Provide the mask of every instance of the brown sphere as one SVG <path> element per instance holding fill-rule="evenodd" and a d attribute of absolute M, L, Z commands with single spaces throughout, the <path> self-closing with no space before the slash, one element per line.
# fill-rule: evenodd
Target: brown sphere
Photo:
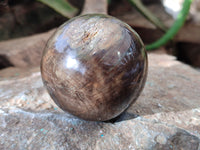
<path fill-rule="evenodd" d="M 60 108 L 78 117 L 86 120 L 101 121 L 109 120 L 117 116 L 125 110 L 132 103 L 136 100 L 144 86 L 147 74 L 147 57 L 143 43 L 137 33 L 129 26 L 125 23 L 111 16 L 95 14 L 93 15 L 85 15 L 76 17 L 68 21 L 58 28 L 54 35 L 50 38 L 44 51 L 41 63 L 41 73 L 43 81 L 51 97 Z"/>

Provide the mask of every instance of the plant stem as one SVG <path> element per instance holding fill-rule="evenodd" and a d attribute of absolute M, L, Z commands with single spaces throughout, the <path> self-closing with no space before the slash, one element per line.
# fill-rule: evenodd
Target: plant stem
<path fill-rule="evenodd" d="M 173 39 L 173 38 L 183 25 L 186 19 L 187 15 L 189 12 L 190 6 L 193 0 L 185 0 L 183 4 L 183 7 L 178 16 L 176 20 L 170 29 L 158 40 L 151 44 L 146 46 L 146 50 L 152 50 L 158 48 L 163 45 L 167 43 L 169 40 Z"/>
<path fill-rule="evenodd" d="M 107 0 L 85 0 L 85 1 L 82 13 L 81 14 L 81 15 L 86 14 L 96 13 L 103 14 L 107 14 L 107 7 L 108 3 L 107 5 Z"/>

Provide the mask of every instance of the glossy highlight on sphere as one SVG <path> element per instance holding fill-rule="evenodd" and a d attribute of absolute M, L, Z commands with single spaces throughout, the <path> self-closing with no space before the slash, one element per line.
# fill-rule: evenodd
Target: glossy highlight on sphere
<path fill-rule="evenodd" d="M 135 101 L 143 89 L 147 74 L 147 56 L 141 39 L 133 29 L 125 23 L 111 16 L 95 14 L 93 15 L 85 15 L 76 17 L 68 21 L 58 28 L 54 35 L 49 40 L 44 50 L 41 65 L 41 73 L 44 84 L 55 103 L 62 109 L 82 119 L 96 121 L 105 121 L 114 118 L 124 111 L 129 105 Z"/>

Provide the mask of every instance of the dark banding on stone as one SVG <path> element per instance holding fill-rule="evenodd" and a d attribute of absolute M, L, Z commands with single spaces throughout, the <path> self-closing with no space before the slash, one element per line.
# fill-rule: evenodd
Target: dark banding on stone
<path fill-rule="evenodd" d="M 147 74 L 147 56 L 142 42 L 140 38 L 128 25 L 113 17 L 105 15 L 99 15 L 85 15 L 74 18 L 62 25 L 50 39 L 44 51 L 41 63 L 41 71 L 43 82 L 54 101 L 64 110 L 76 116 L 86 120 L 101 121 L 109 120 L 116 117 L 124 111 L 129 105 L 135 101 L 143 89 Z"/>

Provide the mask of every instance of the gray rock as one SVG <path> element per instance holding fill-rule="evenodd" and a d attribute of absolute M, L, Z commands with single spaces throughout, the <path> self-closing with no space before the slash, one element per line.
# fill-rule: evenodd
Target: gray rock
<path fill-rule="evenodd" d="M 137 101 L 119 117 L 114 119 L 109 122 L 90 122 L 84 121 L 61 111 L 53 102 L 44 88 L 41 80 L 39 68 L 25 69 L 10 68 L 0 71 L 0 149 L 123 149 L 176 149 L 195 150 L 200 149 L 199 145 L 200 133 L 200 103 L 199 99 L 200 95 L 200 72 L 186 65 L 176 61 L 174 57 L 163 54 L 149 54 L 149 73 L 146 85 L 141 95 Z"/>
<path fill-rule="evenodd" d="M 65 113 L 58 114 L 54 113 L 37 113 L 29 112 L 18 109 L 1 110 L 0 111 L 0 149 L 8 149 L 12 150 L 19 149 L 31 149 L 35 150 L 42 149 L 58 149 L 62 150 L 66 149 L 99 150 L 105 149 L 103 150 L 123 149 L 121 150 L 143 149 L 147 150 L 154 149 L 184 149 L 197 150 L 199 145 L 199 138 L 173 126 L 169 126 L 158 122 L 153 122 L 140 117 L 131 120 L 119 122 L 114 124 L 110 123 L 84 121 L 73 117 Z M 157 140 L 160 135 L 167 141 L 163 143 Z"/>
<path fill-rule="evenodd" d="M 38 111 L 51 109 L 52 110 L 57 109 L 57 107 L 54 108 L 54 104 L 55 105 L 51 99 L 43 86 L 43 85 L 40 74 L 40 72 L 38 66 L 37 68 L 33 68 L 29 70 L 25 69 L 8 68 L 0 72 L 0 100 L 1 98 L 0 104 L 0 108 L 5 107 L 20 107 L 25 109 L 30 110 Z"/>

